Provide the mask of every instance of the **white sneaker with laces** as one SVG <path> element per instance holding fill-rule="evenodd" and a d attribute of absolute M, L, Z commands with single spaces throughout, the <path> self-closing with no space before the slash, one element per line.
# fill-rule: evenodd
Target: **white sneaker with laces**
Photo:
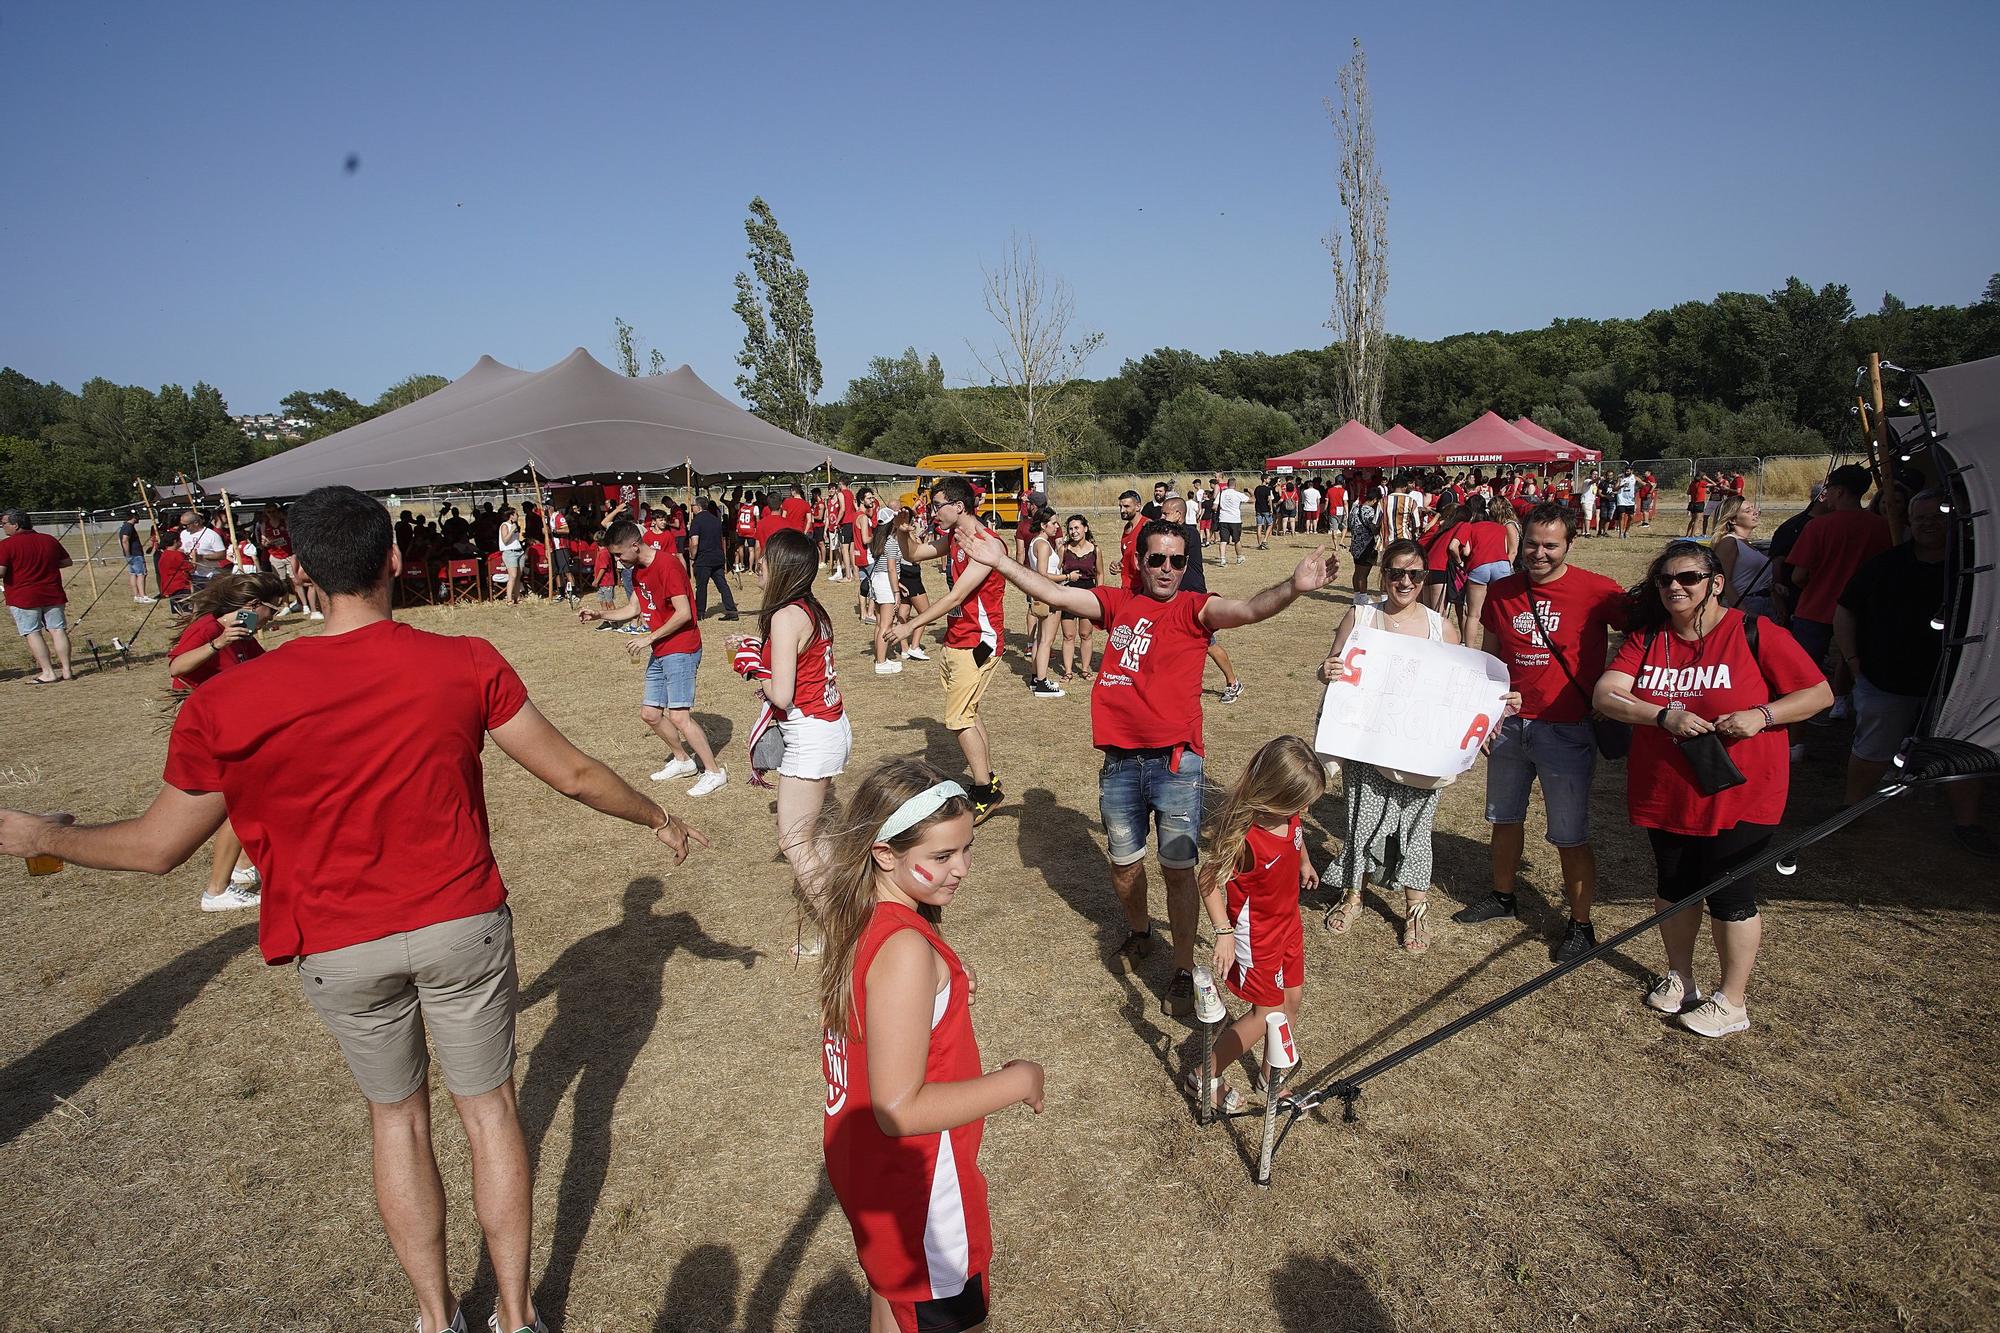
<path fill-rule="evenodd" d="M 533 1323 L 513 1332 L 515 1333 L 549 1333 L 538 1314 Z M 490 1333 L 502 1333 L 497 1313 L 489 1316 L 488 1327 Z"/>
<path fill-rule="evenodd" d="M 463 1309 L 461 1305 L 455 1312 L 450 1323 L 436 1333 L 468 1333 Z M 415 1321 L 415 1333 L 427 1333 L 420 1314 Z"/>
<path fill-rule="evenodd" d="M 906 660 L 926 661 L 930 660 L 929 655 L 919 647 L 912 645 L 905 649 L 903 655 Z"/>
<path fill-rule="evenodd" d="M 231 872 L 231 884 L 253 893 L 261 893 L 261 874 L 254 866 L 246 869 L 236 869 Z"/>
<path fill-rule="evenodd" d="M 874 665 L 874 673 L 878 675 L 888 675 L 901 673 L 903 669 L 901 662 L 893 660 L 885 660 Z"/>
<path fill-rule="evenodd" d="M 261 891 L 252 891 L 234 883 L 219 893 L 211 894 L 204 891 L 201 896 L 201 909 L 205 912 L 220 912 L 259 907 L 261 899 Z"/>
<path fill-rule="evenodd" d="M 1647 994 L 1645 1000 L 1647 1006 L 1657 1011 L 1670 1014 L 1678 1014 L 1690 1003 L 1700 1003 L 1704 998 L 1697 986 L 1689 986 L 1677 972 L 1671 970 L 1664 976 L 1659 978 Z"/>
<path fill-rule="evenodd" d="M 719 790 L 727 784 L 726 770 L 718 766 L 706 772 L 686 793 L 691 797 L 701 797 Z"/>
<path fill-rule="evenodd" d="M 157 599 L 153 597 L 141 595 L 133 598 L 134 602 L 140 604 L 149 604 L 154 603 Z"/>
<path fill-rule="evenodd" d="M 659 770 L 650 775 L 653 781 L 665 781 L 691 775 L 698 771 L 698 766 L 692 758 L 682 757 L 671 759 Z"/>
<path fill-rule="evenodd" d="M 326 618 L 321 611 L 313 610 L 308 614 L 308 619 L 312 621 L 322 621 Z"/>
<path fill-rule="evenodd" d="M 1679 1015 L 1679 1023 L 1689 1030 L 1705 1037 L 1716 1038 L 1747 1030 L 1750 1025 L 1747 1007 L 1735 1004 L 1719 990 L 1710 993 L 1700 1005 Z"/>

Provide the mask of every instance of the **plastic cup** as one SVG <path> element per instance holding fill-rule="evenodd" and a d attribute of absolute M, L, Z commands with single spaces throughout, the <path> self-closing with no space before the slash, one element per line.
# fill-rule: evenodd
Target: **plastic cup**
<path fill-rule="evenodd" d="M 1297 1065 L 1299 1058 L 1287 1015 L 1279 1011 L 1267 1015 L 1266 1024 L 1265 1062 L 1268 1067 L 1274 1069 L 1289 1069 Z"/>
<path fill-rule="evenodd" d="M 43 876 L 56 873 L 64 869 L 66 863 L 60 858 L 54 855 L 38 854 L 26 858 L 27 873 L 31 876 Z"/>
<path fill-rule="evenodd" d="M 1196 1018 L 1203 1023 L 1221 1022 L 1226 1016 L 1226 1010 L 1210 970 L 1205 966 L 1196 966 L 1192 971 Z"/>

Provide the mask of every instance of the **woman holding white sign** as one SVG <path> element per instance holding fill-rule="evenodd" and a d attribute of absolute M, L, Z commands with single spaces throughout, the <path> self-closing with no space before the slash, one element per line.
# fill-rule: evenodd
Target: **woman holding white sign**
<path fill-rule="evenodd" d="M 1337 934 L 1348 933 L 1360 913 L 1363 889 L 1370 880 L 1385 889 L 1401 887 L 1406 901 L 1400 944 L 1412 956 L 1425 952 L 1431 939 L 1426 920 L 1432 876 L 1432 825 L 1441 790 L 1455 778 L 1421 775 L 1345 759 L 1341 765 L 1347 801 L 1343 846 L 1336 870 L 1345 891 L 1342 902 L 1326 923 Z M 1329 683 L 1343 673 L 1343 652 L 1354 629 L 1364 627 L 1451 644 L 1460 643 L 1456 626 L 1418 600 L 1427 574 L 1427 556 L 1417 541 L 1404 539 L 1391 542 L 1382 554 L 1385 595 L 1378 604 L 1358 601 L 1341 620 L 1318 678 Z"/>

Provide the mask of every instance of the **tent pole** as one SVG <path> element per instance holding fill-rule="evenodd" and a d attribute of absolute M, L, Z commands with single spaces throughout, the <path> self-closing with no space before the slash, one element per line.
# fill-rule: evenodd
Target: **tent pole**
<path fill-rule="evenodd" d="M 238 557 L 235 549 L 238 542 L 236 529 L 233 518 L 233 506 L 227 489 L 219 491 L 225 523 L 225 529 L 228 535 L 231 550 L 228 556 L 232 569 Z"/>
<path fill-rule="evenodd" d="M 83 540 L 85 564 L 92 593 L 93 606 L 99 596 L 98 587 L 95 571 L 91 539 L 87 526 L 85 514 L 80 511 L 78 515 L 79 530 Z"/>
<path fill-rule="evenodd" d="M 685 503 L 688 508 L 692 509 L 693 493 L 691 456 L 684 459 L 686 487 L 686 498 Z"/>
<path fill-rule="evenodd" d="M 537 471 L 531 460 L 529 466 L 531 481 L 536 498 L 536 502 L 541 511 L 544 525 L 544 541 L 547 578 L 547 594 L 550 601 L 554 601 L 554 533 L 552 521 Z"/>
<path fill-rule="evenodd" d="M 1904 512 L 1888 485 L 1892 475 L 1887 460 L 1891 437 L 1887 420 L 1882 382 L 1882 359 L 1879 352 L 1870 352 L 1869 357 L 1870 396 L 1874 415 L 1874 429 L 1871 433 L 1870 453 L 1877 490 L 1889 528 L 1892 544 L 1901 544 Z"/>

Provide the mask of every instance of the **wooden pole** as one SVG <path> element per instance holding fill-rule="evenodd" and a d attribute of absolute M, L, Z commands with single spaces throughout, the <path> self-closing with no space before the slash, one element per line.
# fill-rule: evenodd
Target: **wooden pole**
<path fill-rule="evenodd" d="M 84 552 L 84 561 L 92 593 L 93 603 L 99 596 L 98 585 L 95 573 L 91 539 L 87 528 L 86 515 L 80 511 L 78 515 L 79 530 L 83 538 Z"/>
<path fill-rule="evenodd" d="M 1874 429 L 1870 432 L 1871 442 L 1870 454 L 1876 487 L 1889 528 L 1892 544 L 1900 544 L 1902 537 L 1904 506 L 1892 488 L 1893 472 L 1889 463 L 1889 455 L 1892 448 L 1892 431 L 1888 425 L 1882 381 L 1882 358 L 1878 352 L 1870 352 L 1868 365 Z"/>
<path fill-rule="evenodd" d="M 233 517 L 233 504 L 225 488 L 219 492 L 230 549 L 227 559 L 232 571 L 237 559 L 236 549 L 238 540 Z"/>
<path fill-rule="evenodd" d="M 535 465 L 531 461 L 529 467 L 532 486 L 543 518 L 545 562 L 547 574 L 547 595 L 552 602 L 555 598 L 554 585 L 554 548 L 555 536 L 552 516 L 549 510 Z"/>
<path fill-rule="evenodd" d="M 685 472 L 686 506 L 691 510 L 693 498 L 692 470 L 691 457 L 684 458 Z"/>
<path fill-rule="evenodd" d="M 149 489 L 142 478 L 135 478 L 134 484 L 140 495 L 157 537 L 159 521 L 156 510 L 152 501 Z"/>

